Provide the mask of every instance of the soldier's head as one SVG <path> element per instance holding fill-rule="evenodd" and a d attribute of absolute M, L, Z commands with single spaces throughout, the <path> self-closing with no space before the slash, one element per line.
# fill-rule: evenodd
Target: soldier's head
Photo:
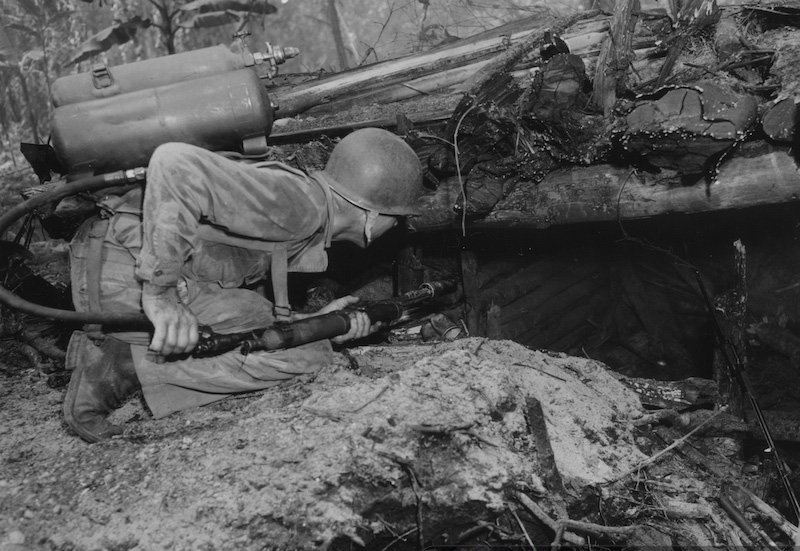
<path fill-rule="evenodd" d="M 367 244 L 395 225 L 400 217 L 419 214 L 419 200 L 423 190 L 421 165 L 415 152 L 403 139 L 388 131 L 375 128 L 368 128 L 355 131 L 344 138 L 336 145 L 323 172 L 326 181 L 335 195 L 348 204 L 363 212 L 363 228 L 359 228 Z"/>

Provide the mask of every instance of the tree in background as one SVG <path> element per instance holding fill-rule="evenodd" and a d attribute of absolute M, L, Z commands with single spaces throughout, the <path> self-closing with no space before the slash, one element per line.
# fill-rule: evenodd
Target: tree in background
<path fill-rule="evenodd" d="M 246 27 L 253 19 L 275 13 L 278 9 L 267 0 L 195 0 L 187 3 L 176 0 L 118 0 L 112 7 L 117 14 L 114 18 L 114 23 L 93 35 L 77 48 L 70 57 L 69 64 L 76 64 L 94 57 L 109 50 L 115 46 L 122 45 L 134 39 L 138 30 L 152 28 L 156 30 L 162 50 L 161 56 L 177 53 L 180 38 L 188 35 L 187 31 L 191 29 L 206 29 L 235 24 L 240 30 Z M 89 3 L 94 0 L 80 0 Z"/>
<path fill-rule="evenodd" d="M 6 99 L 0 106 L 0 120 L 4 125 L 4 131 L 8 131 L 8 123 L 27 120 L 31 136 L 36 143 L 41 133 L 40 122 L 47 119 L 50 112 L 50 88 L 52 81 L 58 74 L 64 51 L 59 46 L 64 45 L 63 37 L 71 35 L 73 31 L 70 20 L 71 12 L 66 3 L 60 0 L 1 0 L 3 33 L 0 39 L 0 80 Z"/>

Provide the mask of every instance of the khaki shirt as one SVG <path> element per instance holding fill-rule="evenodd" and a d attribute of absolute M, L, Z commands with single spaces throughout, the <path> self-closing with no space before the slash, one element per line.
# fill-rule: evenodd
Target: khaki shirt
<path fill-rule="evenodd" d="M 278 162 L 260 167 L 257 185 L 239 185 L 234 181 L 221 181 L 211 184 L 209 180 L 196 178 L 148 179 L 143 201 L 141 190 L 129 193 L 123 204 L 115 207 L 115 212 L 128 212 L 135 216 L 113 216 L 109 235 L 118 245 L 131 251 L 136 257 L 136 277 L 160 285 L 175 285 L 180 278 L 217 283 L 226 289 L 259 282 L 270 268 L 271 252 L 275 243 L 285 243 L 288 247 L 288 269 L 292 272 L 322 272 L 327 268 L 328 212 L 326 191 L 316 179 Z"/>

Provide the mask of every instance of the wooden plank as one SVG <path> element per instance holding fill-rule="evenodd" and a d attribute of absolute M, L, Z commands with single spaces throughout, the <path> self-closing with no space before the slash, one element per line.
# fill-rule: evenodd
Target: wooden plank
<path fill-rule="evenodd" d="M 303 112 L 314 106 L 351 94 L 362 92 L 365 86 L 385 85 L 436 73 L 465 65 L 483 58 L 505 51 L 509 43 L 522 41 L 531 34 L 540 35 L 546 27 L 541 26 L 541 22 L 529 17 L 526 21 L 530 26 L 510 35 L 504 35 L 504 27 L 499 27 L 479 37 L 458 41 L 444 48 L 438 48 L 393 60 L 385 61 L 342 72 L 288 89 L 275 88 L 271 92 L 280 107 L 275 116 L 282 117 L 290 117 Z"/>
<path fill-rule="evenodd" d="M 575 329 L 576 324 L 569 315 L 576 311 L 581 311 L 580 320 L 586 320 L 588 310 L 588 302 L 601 285 L 602 279 L 589 276 L 582 284 L 575 285 L 546 299 L 541 303 L 536 311 L 530 313 L 527 317 L 519 318 L 502 325 L 502 330 L 505 335 L 519 342 L 527 342 L 529 338 L 548 331 L 559 338 Z M 553 336 L 552 341 L 557 339 Z"/>
<path fill-rule="evenodd" d="M 482 289 L 482 298 L 486 303 L 491 302 L 501 307 L 505 307 L 521 295 L 529 293 L 552 278 L 557 277 L 570 266 L 572 260 L 564 258 L 541 261 L 537 261 L 510 274 L 506 277 L 493 280 Z"/>
<path fill-rule="evenodd" d="M 366 128 L 382 128 L 395 131 L 399 122 L 396 116 L 392 118 L 371 119 L 310 128 L 305 128 L 301 130 L 279 131 L 272 134 L 267 138 L 269 145 L 294 144 L 308 142 L 326 136 L 331 138 L 342 137 L 357 129 Z M 446 123 L 453 112 L 449 110 L 439 110 L 411 113 L 404 115 L 418 128 L 427 128 Z"/>
<path fill-rule="evenodd" d="M 565 308 L 563 314 L 559 316 L 557 322 L 546 322 L 518 336 L 515 340 L 525 343 L 528 346 L 539 349 L 551 349 L 553 344 L 576 331 L 581 325 L 585 324 L 588 312 L 588 308 L 585 300 L 578 302 L 570 307 Z"/>
<path fill-rule="evenodd" d="M 535 318 L 542 314 L 542 309 L 549 299 L 562 293 L 583 293 L 585 285 L 587 279 L 595 279 L 598 275 L 599 270 L 597 264 L 592 261 L 587 261 L 564 265 L 562 270 L 557 273 L 556 277 L 551 278 L 541 285 L 533 285 L 522 291 L 510 302 L 502 307 L 501 321 L 504 325 L 509 324 L 522 317 L 529 318 Z"/>
<path fill-rule="evenodd" d="M 289 118 L 312 108 L 363 93 L 368 89 L 376 90 L 396 85 L 404 86 L 417 79 L 416 84 L 427 91 L 465 81 L 476 76 L 490 58 L 503 56 L 511 45 L 517 46 L 527 40 L 537 40 L 548 27 L 548 20 L 527 18 L 524 26 L 517 23 L 492 29 L 481 35 L 458 41 L 443 47 L 338 73 L 294 86 L 270 88 L 270 93 L 278 107 L 275 118 Z M 583 54 L 588 54 L 597 47 L 609 25 L 607 17 L 601 16 L 588 21 L 575 32 L 565 34 L 564 39 L 571 48 Z M 403 98 L 391 95 L 382 101 L 396 101 Z"/>

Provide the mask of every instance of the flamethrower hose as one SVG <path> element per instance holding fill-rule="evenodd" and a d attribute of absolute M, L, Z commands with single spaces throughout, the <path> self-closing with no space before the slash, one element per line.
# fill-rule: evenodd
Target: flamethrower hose
<path fill-rule="evenodd" d="M 145 168 L 131 169 L 79 179 L 34 196 L 0 215 L 0 236 L 13 224 L 27 214 L 42 206 L 71 195 L 99 190 L 143 181 L 145 177 Z M 121 326 L 152 329 L 152 325 L 144 314 L 94 313 L 72 311 L 48 307 L 30 302 L 16 295 L 0 283 L 0 302 L 15 310 L 60 322 L 80 324 L 98 324 L 106 326 Z"/>

